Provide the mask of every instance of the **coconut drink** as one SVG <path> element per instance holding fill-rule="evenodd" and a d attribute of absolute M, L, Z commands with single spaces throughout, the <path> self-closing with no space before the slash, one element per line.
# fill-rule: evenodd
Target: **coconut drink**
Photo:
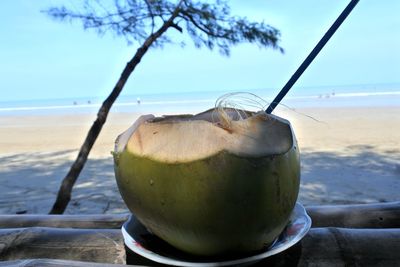
<path fill-rule="evenodd" d="M 178 249 L 194 255 L 209 256 L 255 252 L 267 247 L 273 243 L 286 226 L 297 199 L 299 189 L 300 171 L 299 151 L 293 131 L 289 122 L 282 118 L 262 112 L 256 112 L 227 108 L 214 109 L 195 115 L 184 115 L 157 117 L 150 115 L 142 116 L 125 132 L 117 138 L 114 158 L 116 179 L 122 197 L 130 210 L 149 231 Z"/>

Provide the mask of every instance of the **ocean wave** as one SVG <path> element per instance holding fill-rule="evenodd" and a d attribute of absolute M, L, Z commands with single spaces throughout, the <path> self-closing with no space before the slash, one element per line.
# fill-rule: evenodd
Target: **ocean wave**
<path fill-rule="evenodd" d="M 344 93 L 327 93 L 315 95 L 297 96 L 290 96 L 285 99 L 292 100 L 313 99 L 327 96 L 332 97 L 339 97 L 344 98 L 349 97 L 347 98 L 356 97 L 361 97 L 382 96 L 398 96 L 400 95 L 400 91 L 389 91 L 385 92 L 364 92 Z"/>
<path fill-rule="evenodd" d="M 360 97 L 377 96 L 385 96 L 396 95 L 400 95 L 400 91 L 390 91 L 386 92 L 368 92 L 350 93 L 339 93 L 335 94 L 335 97 Z"/>
<path fill-rule="evenodd" d="M 213 103 L 216 101 L 212 99 L 189 99 L 187 100 L 171 100 L 149 101 L 141 101 L 139 104 L 137 101 L 127 102 L 120 102 L 114 103 L 113 107 L 130 107 L 135 106 L 140 107 L 138 106 L 161 105 L 175 105 L 192 104 L 196 104 Z M 102 104 L 78 104 L 76 105 L 65 105 L 43 106 L 29 106 L 7 107 L 0 107 L 0 112 L 26 111 L 54 110 L 73 109 L 78 109 L 99 108 Z"/>
<path fill-rule="evenodd" d="M 163 105 L 182 104 L 194 104 L 199 103 L 197 104 L 208 103 L 213 103 L 216 101 L 213 99 L 190 99 L 186 100 L 177 100 L 149 101 L 141 101 L 140 105 L 136 102 L 126 102 L 113 104 L 116 106 L 132 106 L 137 105 L 135 106 L 144 105 Z"/>
<path fill-rule="evenodd" d="M 87 104 L 83 105 L 65 105 L 45 106 L 33 106 L 13 107 L 7 107 L 1 108 L 0 106 L 0 113 L 1 111 L 5 112 L 20 111 L 31 111 L 48 110 L 67 109 L 86 108 L 91 108 L 100 107 L 100 105 L 98 104 Z"/>
<path fill-rule="evenodd" d="M 174 105 L 196 105 L 209 104 L 213 106 L 216 100 L 210 98 L 204 99 L 196 99 L 185 99 L 177 100 L 173 99 L 153 100 L 148 100 L 144 99 L 139 102 L 138 100 L 119 102 L 114 103 L 113 107 L 116 108 L 120 107 L 122 108 L 127 107 L 156 106 L 166 106 L 170 107 Z M 15 112 L 62 110 L 85 110 L 98 109 L 101 105 L 100 103 L 82 104 L 56 105 L 40 105 L 33 103 L 31 105 L 0 107 L 0 112 L 4 113 Z M 286 100 L 291 101 L 296 101 L 316 100 L 328 97 L 332 99 L 336 98 L 341 99 L 359 97 L 366 98 L 364 97 L 395 96 L 400 96 L 400 91 L 385 91 L 383 92 L 360 92 L 338 93 L 329 93 L 314 95 L 294 96 L 286 97 Z"/>

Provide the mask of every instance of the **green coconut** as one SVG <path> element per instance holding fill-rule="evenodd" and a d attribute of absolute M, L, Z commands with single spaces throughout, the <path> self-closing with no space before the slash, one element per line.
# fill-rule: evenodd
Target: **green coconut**
<path fill-rule="evenodd" d="M 288 121 L 273 115 L 269 115 L 264 112 L 255 113 L 226 109 L 222 113 L 213 109 L 196 115 L 170 116 L 159 118 L 149 115 L 140 117 L 132 127 L 118 137 L 114 157 L 116 178 L 121 195 L 130 210 L 148 230 L 178 249 L 192 254 L 206 256 L 234 253 L 245 253 L 257 251 L 271 245 L 283 230 L 287 224 L 298 195 L 300 175 L 299 152 L 294 134 Z"/>

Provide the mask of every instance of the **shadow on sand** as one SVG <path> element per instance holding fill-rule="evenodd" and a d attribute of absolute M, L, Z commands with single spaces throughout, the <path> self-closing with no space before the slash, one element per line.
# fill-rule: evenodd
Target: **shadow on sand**
<path fill-rule="evenodd" d="M 50 153 L 39 153 L 17 154 L 0 157 L 0 213 L 47 213 L 50 209 L 55 199 L 59 187 L 62 180 L 68 171 L 77 152 L 74 150 L 66 150 Z M 112 157 L 105 158 L 91 159 L 88 160 L 73 190 L 72 200 L 65 214 L 84 213 L 113 213 L 128 212 L 121 198 L 115 182 Z"/>
<path fill-rule="evenodd" d="M 400 150 L 393 150 L 380 153 L 374 151 L 374 146 L 351 146 L 344 149 L 343 153 L 329 152 L 302 151 L 302 174 L 299 201 L 306 205 L 381 202 L 399 200 L 400 184 Z M 76 154 L 76 150 L 67 150 L 50 153 L 39 153 L 17 154 L 0 156 L 0 214 L 28 213 L 47 213 L 51 208 L 61 181 L 69 169 Z M 115 182 L 112 156 L 104 158 L 89 159 L 73 191 L 72 200 L 65 214 L 123 213 L 128 211 L 121 198 Z"/>
<path fill-rule="evenodd" d="M 341 153 L 331 152 L 302 151 L 302 175 L 300 195 L 299 200 L 307 205 L 316 204 L 338 204 L 359 203 L 382 202 L 400 200 L 400 182 L 400 150 L 393 150 L 377 153 L 373 146 L 348 146 Z"/>

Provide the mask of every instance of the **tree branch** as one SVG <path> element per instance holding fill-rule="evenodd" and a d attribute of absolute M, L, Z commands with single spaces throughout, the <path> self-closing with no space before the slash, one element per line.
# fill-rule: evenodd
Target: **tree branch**
<path fill-rule="evenodd" d="M 110 109 L 122 90 L 131 74 L 139 63 L 151 45 L 165 32 L 173 25 L 173 21 L 179 13 L 180 7 L 182 0 L 181 0 L 168 20 L 153 34 L 151 34 L 137 51 L 133 57 L 127 64 L 111 93 L 103 103 L 98 112 L 97 117 L 88 133 L 76 159 L 66 176 L 63 180 L 55 202 L 49 214 L 63 214 L 71 198 L 72 190 L 73 186 L 75 183 L 87 160 L 89 154 L 107 118 Z"/>
<path fill-rule="evenodd" d="M 144 0 L 144 1 L 146 5 L 152 21 L 151 24 L 151 34 L 155 33 L 154 32 L 155 23 L 154 16 L 151 6 L 148 1 L 149 0 Z"/>
<path fill-rule="evenodd" d="M 215 36 L 214 33 L 213 33 L 209 31 L 197 22 L 190 14 L 185 11 L 182 10 L 181 13 L 185 16 L 179 16 L 186 20 L 188 20 L 197 28 L 203 32 L 207 35 L 211 35 L 217 37 L 223 37 L 221 36 Z"/>
<path fill-rule="evenodd" d="M 174 23 L 170 25 L 172 26 L 171 27 L 175 28 L 176 29 L 180 32 L 182 33 L 183 31 L 182 26 L 181 28 L 178 24 Z"/>

